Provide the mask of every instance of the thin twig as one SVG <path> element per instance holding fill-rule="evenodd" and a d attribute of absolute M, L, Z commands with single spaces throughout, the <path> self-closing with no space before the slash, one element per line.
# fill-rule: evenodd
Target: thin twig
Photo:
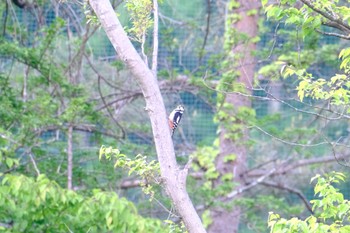
<path fill-rule="evenodd" d="M 282 167 L 281 165 L 280 167 L 272 176 L 278 175 L 285 174 L 292 170 L 294 171 L 295 169 L 299 167 L 303 167 L 315 164 L 322 164 L 336 161 L 336 160 L 333 155 L 332 156 L 320 157 L 313 158 L 307 159 L 301 159 L 291 163 L 281 162 L 285 165 Z M 252 171 L 247 171 L 242 174 L 243 175 L 247 178 L 258 177 L 262 176 L 262 175 L 266 174 L 267 170 L 268 169 L 260 169 L 262 170 Z M 338 159 L 348 158 L 350 157 L 349 153 L 348 155 L 343 155 L 338 157 Z"/>
<path fill-rule="evenodd" d="M 204 55 L 204 50 L 207 43 L 208 38 L 209 34 L 210 25 L 211 13 L 211 0 L 207 0 L 206 3 L 207 7 L 206 24 L 205 34 L 204 39 L 200 52 L 198 60 L 199 65 L 200 65 Z"/>
<path fill-rule="evenodd" d="M 297 195 L 302 201 L 308 210 L 311 214 L 315 214 L 314 213 L 311 206 L 309 202 L 305 196 L 300 190 L 293 188 L 287 186 L 279 183 L 279 184 L 272 182 L 266 181 L 262 181 L 261 184 L 265 186 L 273 187 L 284 190 L 288 191 Z"/>
<path fill-rule="evenodd" d="M 268 101 L 274 100 L 279 102 L 298 112 L 317 116 L 318 117 L 328 120 L 338 120 L 342 118 L 350 119 L 350 116 L 345 114 L 344 115 L 345 111 L 341 113 L 333 111 L 329 109 L 327 109 L 327 111 L 333 114 L 337 114 L 337 117 L 330 117 L 318 114 L 318 113 L 313 112 L 305 110 L 303 110 L 294 106 L 283 100 L 276 97 L 265 89 L 256 89 L 247 87 L 242 84 L 238 84 L 252 91 L 263 91 L 268 95 L 264 96 L 259 96 L 251 94 L 244 93 L 236 91 L 230 91 L 218 90 L 215 88 L 210 86 L 207 82 L 207 72 L 204 77 L 202 79 L 203 84 L 209 89 L 216 92 L 226 94 L 236 94 L 240 96 L 249 97 L 261 100 Z M 293 100 L 309 107 L 318 108 L 316 107 L 294 99 L 291 100 Z M 232 86 L 232 83 L 228 84 L 228 85 Z"/>
<path fill-rule="evenodd" d="M 154 20 L 153 39 L 153 45 L 152 64 L 152 71 L 155 77 L 157 77 L 157 73 L 158 55 L 158 31 L 159 23 L 158 6 L 158 2 L 157 0 L 153 0 L 153 8 Z"/>
<path fill-rule="evenodd" d="M 318 29 L 315 29 L 315 31 L 319 33 L 324 35 L 337 37 L 342 39 L 349 40 L 350 40 L 350 36 L 349 35 L 345 35 L 337 33 L 329 32 L 325 32 Z"/>
<path fill-rule="evenodd" d="M 0 137 L 13 143 L 18 145 L 19 143 L 13 139 L 4 134 L 1 134 L 0 132 Z"/>
<path fill-rule="evenodd" d="M 157 198 L 153 197 L 153 200 L 155 200 L 159 206 L 163 208 L 169 215 L 169 216 L 173 216 L 177 218 L 179 218 L 179 216 L 175 214 L 174 213 L 174 212 L 170 210 L 161 203 Z"/>
<path fill-rule="evenodd" d="M 37 174 L 38 177 L 40 174 L 40 172 L 38 168 L 35 160 L 31 152 L 29 152 L 28 155 L 30 159 Z"/>
<path fill-rule="evenodd" d="M 255 180 L 249 184 L 240 188 L 236 189 L 230 193 L 226 195 L 223 199 L 226 200 L 231 199 L 236 196 L 259 184 L 265 180 L 267 178 L 273 174 L 273 173 L 278 169 L 274 168 L 272 169 L 264 175 Z"/>
<path fill-rule="evenodd" d="M 321 142 L 312 144 L 304 144 L 293 142 L 287 141 L 278 137 L 275 136 L 266 131 L 260 127 L 256 125 L 251 126 L 246 128 L 254 128 L 258 129 L 258 130 L 272 138 L 285 144 L 287 144 L 293 146 L 310 147 L 314 147 L 326 144 L 329 144 L 325 141 Z"/>
<path fill-rule="evenodd" d="M 124 129 L 114 117 L 112 113 L 108 107 L 106 107 L 107 111 L 111 118 L 117 126 L 121 129 L 122 133 L 122 138 L 124 139 L 126 135 L 126 133 Z M 101 76 L 98 76 L 98 91 L 100 95 L 101 99 L 105 106 L 107 106 L 108 106 L 104 98 L 103 97 L 102 91 L 101 88 Z"/>
<path fill-rule="evenodd" d="M 146 36 L 146 32 L 143 32 L 141 42 L 141 53 L 143 60 L 147 67 L 149 67 L 148 63 L 148 59 L 146 54 L 145 53 L 145 48 Z"/>
<path fill-rule="evenodd" d="M 341 136 L 335 144 L 334 143 L 330 142 L 326 136 L 324 135 L 323 134 L 324 139 L 331 147 L 332 153 L 335 159 L 339 165 L 346 167 L 350 167 L 349 165 L 342 163 L 340 161 L 336 154 L 335 149 L 335 145 L 336 143 L 337 145 L 340 140 L 341 140 Z"/>
<path fill-rule="evenodd" d="M 277 35 L 278 29 L 280 25 L 280 22 L 278 22 L 275 28 L 273 38 L 273 42 L 268 55 L 265 59 L 266 60 L 270 59 L 273 53 L 277 40 Z"/>
<path fill-rule="evenodd" d="M 84 53 L 84 57 L 85 57 L 89 65 L 89 66 L 95 74 L 99 76 L 99 77 L 105 81 L 105 83 L 109 85 L 109 86 L 113 88 L 118 89 L 121 87 L 116 85 L 115 85 L 109 81 L 108 80 L 108 79 L 103 76 L 95 66 L 91 60 L 90 60 L 89 56 L 86 56 L 88 55 Z"/>
<path fill-rule="evenodd" d="M 173 24 L 176 24 L 182 26 L 182 25 L 186 25 L 187 23 L 173 19 L 169 17 L 164 15 L 163 15 L 160 11 L 159 14 L 158 14 L 163 23 L 164 23 L 164 20 L 166 20 Z"/>

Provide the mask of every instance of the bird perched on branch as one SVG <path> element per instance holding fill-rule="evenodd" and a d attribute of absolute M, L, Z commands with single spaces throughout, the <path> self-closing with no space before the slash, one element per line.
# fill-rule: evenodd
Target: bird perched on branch
<path fill-rule="evenodd" d="M 169 118 L 169 126 L 171 130 L 171 135 L 173 136 L 175 130 L 180 122 L 184 111 L 184 107 L 181 105 L 179 105 L 170 113 Z"/>

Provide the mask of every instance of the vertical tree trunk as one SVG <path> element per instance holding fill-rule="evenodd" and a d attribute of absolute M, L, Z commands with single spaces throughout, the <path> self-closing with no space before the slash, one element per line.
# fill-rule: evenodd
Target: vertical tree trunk
<path fill-rule="evenodd" d="M 226 137 L 228 130 L 221 126 L 220 139 L 220 151 L 216 161 L 216 166 L 221 176 L 228 173 L 233 173 L 233 183 L 242 184 L 243 182 L 240 175 L 246 167 L 246 163 L 247 149 L 245 143 L 248 137 L 248 131 L 244 129 L 241 133 L 241 137 L 236 141 Z M 239 77 L 235 82 L 241 83 L 243 86 L 248 87 L 247 92 L 250 93 L 251 91 L 254 75 L 254 58 L 251 53 L 255 50 L 255 44 L 250 41 L 252 40 L 247 40 L 237 43 L 239 44 L 231 49 L 235 57 L 235 61 L 234 66 L 238 66 Z M 238 206 L 235 206 L 230 210 L 222 208 L 216 208 L 210 212 L 213 214 L 211 214 L 213 222 L 209 227 L 208 232 L 217 233 L 234 233 L 238 232 L 241 211 Z M 229 9 L 230 14 L 238 14 L 241 19 L 232 25 L 237 32 L 245 34 L 250 38 L 257 36 L 257 21 L 258 19 L 257 14 L 252 15 L 248 15 L 247 12 L 257 7 L 257 1 L 251 0 L 240 0 L 240 7 L 236 9 L 232 12 L 232 9 Z M 247 97 L 236 94 L 227 94 L 225 98 L 225 102 L 233 105 L 234 107 L 232 114 L 236 114 L 240 107 L 251 107 L 251 100 Z M 225 156 L 233 154 L 237 157 L 234 162 L 224 162 Z M 236 122 L 232 122 L 232 124 L 245 124 L 236 119 Z M 221 183 L 217 180 L 217 184 Z"/>
<path fill-rule="evenodd" d="M 73 168 L 73 126 L 71 125 L 69 125 L 68 129 L 68 133 L 67 150 L 67 188 L 70 190 L 72 190 L 73 186 L 72 186 Z"/>
<path fill-rule="evenodd" d="M 108 37 L 119 56 L 131 72 L 134 78 L 138 83 L 142 90 L 146 104 L 145 110 L 147 111 L 150 118 L 157 154 L 160 166 L 161 175 L 164 187 L 171 200 L 182 219 L 189 233 L 202 233 L 206 232 L 200 219 L 190 199 L 186 190 L 187 169 L 180 169 L 176 162 L 175 154 L 169 128 L 164 104 L 156 77 L 143 61 L 131 43 L 117 17 L 111 5 L 109 0 L 89 0 L 90 4 L 97 16 Z"/>

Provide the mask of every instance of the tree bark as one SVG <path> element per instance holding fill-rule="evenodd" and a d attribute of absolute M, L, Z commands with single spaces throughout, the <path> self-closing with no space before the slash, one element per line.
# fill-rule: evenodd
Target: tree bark
<path fill-rule="evenodd" d="M 182 219 L 189 233 L 206 232 L 197 213 L 190 199 L 186 190 L 186 185 L 187 169 L 183 170 L 179 168 L 176 162 L 174 149 L 167 121 L 167 117 L 165 108 L 157 80 L 150 69 L 146 65 L 141 58 L 131 43 L 108 0 L 90 0 L 89 2 L 100 21 L 108 37 L 120 58 L 127 66 L 141 87 L 146 104 L 145 110 L 149 113 L 157 153 L 160 166 L 161 174 L 164 186 L 175 207 Z"/>
<path fill-rule="evenodd" d="M 228 131 L 222 126 L 219 137 L 220 141 L 220 151 L 216 161 L 216 167 L 221 176 L 228 173 L 233 173 L 233 181 L 238 185 L 237 190 L 243 183 L 241 175 L 246 168 L 246 161 L 247 149 L 245 143 L 248 137 L 248 131 L 244 130 L 241 137 L 236 141 L 226 137 Z M 254 78 L 254 62 L 255 60 L 251 52 L 255 50 L 255 44 L 250 41 L 245 41 L 240 43 L 232 49 L 232 52 L 235 56 L 235 65 L 238 65 L 239 78 L 235 82 L 240 83 L 246 87 L 247 87 L 247 95 L 251 89 Z M 209 227 L 208 232 L 217 233 L 234 233 L 238 232 L 241 211 L 238 206 L 234 206 L 232 209 L 216 208 L 211 211 L 211 215 L 213 222 Z M 239 0 L 240 6 L 232 12 L 229 8 L 229 14 L 235 13 L 240 15 L 240 20 L 232 25 L 238 33 L 244 33 L 250 38 L 257 36 L 258 26 L 257 21 L 258 19 L 257 14 L 248 16 L 247 11 L 257 8 L 257 1 L 251 0 Z M 249 98 L 242 95 L 234 94 L 227 94 L 225 98 L 225 102 L 234 105 L 233 115 L 237 112 L 240 107 L 251 107 L 251 101 Z M 231 162 L 224 162 L 226 156 L 232 154 L 236 155 L 235 161 Z M 243 124 L 245 123 L 236 121 L 232 124 Z M 216 184 L 220 184 L 219 179 Z M 240 197 L 237 194 L 235 198 Z"/>

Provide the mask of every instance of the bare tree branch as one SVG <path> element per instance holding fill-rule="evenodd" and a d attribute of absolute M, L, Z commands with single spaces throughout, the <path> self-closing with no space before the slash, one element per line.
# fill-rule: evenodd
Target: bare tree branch
<path fill-rule="evenodd" d="M 35 171 L 36 171 L 38 177 L 40 174 L 40 172 L 37 166 L 36 162 L 32 153 L 30 152 L 29 151 L 28 155 L 33 165 Z"/>
<path fill-rule="evenodd" d="M 125 180 L 121 182 L 120 187 L 122 189 L 127 189 L 131 188 L 140 187 L 142 183 L 143 184 L 147 184 L 148 183 L 144 180 L 136 179 L 134 180 Z"/>
<path fill-rule="evenodd" d="M 121 129 L 122 133 L 122 138 L 125 138 L 126 134 L 125 130 L 123 128 L 119 123 L 114 117 L 114 116 L 108 107 L 108 106 L 104 98 L 103 97 L 102 91 L 101 88 L 101 84 L 100 82 L 101 78 L 102 77 L 98 76 L 98 90 L 103 103 L 104 103 L 104 106 L 106 106 L 107 111 L 111 118 L 117 126 Z"/>
<path fill-rule="evenodd" d="M 164 15 L 160 12 L 159 11 L 159 16 L 163 23 L 164 23 L 165 20 L 169 21 L 171 24 L 176 24 L 182 26 L 182 25 L 186 25 L 188 23 L 176 20 Z"/>
<path fill-rule="evenodd" d="M 141 54 L 145 64 L 146 64 L 147 68 L 148 66 L 148 58 L 146 54 L 145 53 L 145 48 L 146 36 L 146 32 L 143 32 L 141 39 Z"/>
<path fill-rule="evenodd" d="M 294 162 L 287 163 L 287 165 L 282 167 L 281 167 L 274 172 L 271 176 L 282 175 L 286 174 L 289 172 L 294 170 L 299 167 L 303 167 L 315 164 L 328 163 L 336 161 L 336 159 L 333 155 L 331 156 L 327 156 L 319 158 L 301 159 Z M 241 175 L 243 175 L 248 178 L 258 177 L 262 176 L 271 169 L 265 168 L 267 169 L 263 169 L 247 171 L 246 172 Z M 344 154 L 346 155 L 337 156 L 337 160 L 338 159 L 350 158 L 350 154 Z"/>
<path fill-rule="evenodd" d="M 315 29 L 317 32 L 324 35 L 337 37 L 343 39 L 350 40 L 350 36 L 349 35 L 345 35 L 337 33 L 325 32 L 318 29 Z"/>
<path fill-rule="evenodd" d="M 334 143 L 330 142 L 325 135 L 323 135 L 324 139 L 328 142 L 331 147 L 333 155 L 338 164 L 343 166 L 345 167 L 349 167 L 349 165 L 345 164 L 340 162 L 340 160 L 337 156 L 335 150 L 335 145 L 339 142 Z M 339 138 L 338 142 L 340 140 Z"/>
<path fill-rule="evenodd" d="M 318 143 L 300 143 L 288 141 L 281 138 L 275 136 L 266 131 L 260 127 L 256 125 L 248 127 L 249 128 L 253 128 L 257 129 L 263 133 L 276 140 L 285 144 L 293 146 L 310 147 L 314 147 L 326 144 L 328 144 L 328 142 L 327 141 L 323 141 Z"/>
<path fill-rule="evenodd" d="M 213 81 L 208 81 L 207 79 L 207 75 L 206 75 L 201 79 L 203 80 L 203 84 L 209 89 L 216 92 L 226 94 L 236 94 L 240 96 L 249 97 L 261 100 L 268 101 L 277 101 L 290 108 L 294 110 L 295 111 L 311 115 L 314 115 L 321 118 L 328 120 L 338 120 L 342 118 L 349 119 L 350 119 L 350 115 L 347 115 L 345 110 L 345 108 L 343 112 L 338 112 L 334 111 L 331 109 L 326 109 L 326 111 L 332 114 L 336 115 L 336 117 L 332 117 L 324 115 L 319 114 L 319 113 L 301 109 L 296 107 L 282 99 L 276 97 L 271 93 L 267 90 L 263 88 L 258 89 L 246 86 L 242 86 L 245 88 L 251 91 L 264 91 L 266 94 L 266 96 L 261 96 L 250 94 L 244 93 L 237 91 L 231 91 L 217 90 L 216 88 L 217 82 Z M 289 100 L 293 100 L 308 107 L 311 107 L 317 109 L 317 106 L 314 106 L 300 101 L 293 98 Z M 232 86 L 232 83 L 228 83 L 226 84 Z"/>
<path fill-rule="evenodd" d="M 311 214 L 315 214 L 314 213 L 312 210 L 312 208 L 309 202 L 303 193 L 299 190 L 285 185 L 280 183 L 276 183 L 267 181 L 262 181 L 261 183 L 262 185 L 276 188 L 288 191 L 289 192 L 296 194 L 302 201 L 308 210 Z"/>
<path fill-rule="evenodd" d="M 273 174 L 276 170 L 276 168 L 274 168 L 272 169 L 264 175 L 255 180 L 249 184 L 245 186 L 239 188 L 226 195 L 223 199 L 223 200 L 227 200 L 231 199 L 236 196 L 259 184 L 265 180 L 267 178 Z"/>
<path fill-rule="evenodd" d="M 197 93 L 199 88 L 195 86 L 190 84 L 187 77 L 183 76 L 178 76 L 177 78 L 169 80 L 160 80 L 159 82 L 159 86 L 162 92 L 165 93 L 188 92 L 195 94 Z M 95 110 L 99 111 L 109 106 L 117 103 L 121 101 L 126 101 L 130 102 L 137 98 L 141 97 L 142 95 L 142 91 L 140 90 L 125 90 L 126 94 L 122 93 L 117 93 L 108 95 L 111 97 L 114 96 L 118 96 L 118 98 L 105 103 L 104 104 Z M 101 96 L 101 98 L 107 97 L 105 96 Z"/>
<path fill-rule="evenodd" d="M 153 0 L 153 10 L 154 20 L 153 39 L 153 44 L 152 63 L 152 71 L 155 76 L 156 77 L 157 77 L 157 73 L 158 55 L 158 27 L 159 23 L 158 6 L 158 0 Z"/>
<path fill-rule="evenodd" d="M 208 0 L 206 2 L 207 11 L 206 20 L 206 26 L 204 38 L 202 46 L 200 52 L 198 60 L 199 65 L 200 65 L 204 55 L 204 50 L 207 43 L 208 38 L 209 34 L 210 25 L 211 13 L 211 2 L 212 1 Z"/>

